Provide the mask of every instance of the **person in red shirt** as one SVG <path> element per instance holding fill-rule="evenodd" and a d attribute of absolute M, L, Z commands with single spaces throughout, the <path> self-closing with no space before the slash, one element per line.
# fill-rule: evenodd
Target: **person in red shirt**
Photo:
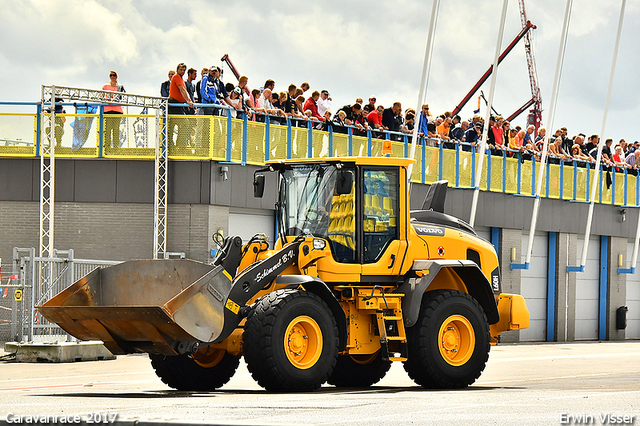
<path fill-rule="evenodd" d="M 170 106 L 168 110 L 169 117 L 168 136 L 168 140 L 173 146 L 174 142 L 173 139 L 174 127 L 178 126 L 178 132 L 177 139 L 175 143 L 177 145 L 186 146 L 190 135 L 190 128 L 185 118 L 171 117 L 173 115 L 185 115 L 188 111 L 185 107 L 179 106 Z M 188 94 L 183 78 L 186 71 L 187 67 L 184 63 L 179 63 L 176 69 L 176 74 L 172 77 L 170 85 L 169 98 L 168 100 L 169 104 L 182 104 L 186 103 L 193 109 L 193 102 Z"/>
<path fill-rule="evenodd" d="M 319 114 L 317 106 L 317 102 L 321 94 L 317 91 L 314 91 L 311 96 L 311 97 L 306 100 L 303 107 L 303 112 L 306 112 L 307 110 L 311 111 L 311 118 L 319 121 L 323 121 L 323 117 Z"/>

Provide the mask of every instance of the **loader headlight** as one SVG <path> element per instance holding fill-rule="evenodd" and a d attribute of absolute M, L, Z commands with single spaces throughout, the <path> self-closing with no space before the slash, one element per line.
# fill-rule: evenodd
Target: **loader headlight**
<path fill-rule="evenodd" d="M 313 242 L 313 246 L 314 250 L 323 250 L 326 246 L 326 240 L 322 239 L 314 239 Z"/>

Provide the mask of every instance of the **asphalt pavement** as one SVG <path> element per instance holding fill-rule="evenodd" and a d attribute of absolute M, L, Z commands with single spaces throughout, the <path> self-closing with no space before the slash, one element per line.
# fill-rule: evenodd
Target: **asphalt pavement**
<path fill-rule="evenodd" d="M 417 386 L 410 380 L 400 363 L 394 363 L 389 373 L 379 384 L 367 389 L 340 389 L 327 385 L 315 392 L 287 394 L 267 393 L 255 383 L 243 363 L 229 383 L 218 391 L 207 393 L 180 392 L 170 389 L 156 377 L 146 355 L 119 356 L 116 360 L 57 364 L 0 362 L 0 423 L 12 423 L 45 414 L 58 423 L 82 419 L 84 424 L 134 421 L 209 424 L 226 424 L 367 425 L 489 425 L 640 424 L 640 342 L 594 343 L 501 345 L 492 348 L 488 364 L 480 379 L 468 389 L 441 391 L 427 390 Z"/>

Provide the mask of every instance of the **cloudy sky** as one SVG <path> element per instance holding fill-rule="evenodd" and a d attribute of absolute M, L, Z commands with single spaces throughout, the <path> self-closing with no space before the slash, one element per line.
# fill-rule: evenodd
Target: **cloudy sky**
<path fill-rule="evenodd" d="M 312 90 L 330 90 L 335 110 L 359 96 L 365 99 L 373 93 L 385 107 L 398 100 L 405 107 L 416 107 L 423 59 L 433 1 L 329 1 L 313 2 L 285 0 L 210 1 L 138 0 L 0 0 L 2 15 L 0 58 L 5 75 L 0 101 L 37 101 L 42 84 L 97 88 L 108 82 L 109 69 L 117 70 L 120 83 L 131 93 L 157 95 L 169 69 L 181 62 L 197 69 L 221 63 L 219 58 L 228 53 L 240 73 L 248 76 L 250 88 L 262 86 L 267 77 L 276 80 L 276 90 L 284 90 L 289 83 L 310 82 Z M 567 126 L 571 135 L 581 132 L 589 134 L 601 131 L 621 0 L 575 0 L 554 126 Z M 428 101 L 435 114 L 453 109 L 493 61 L 502 4 L 499 0 L 459 0 L 441 2 L 428 87 Z M 640 5 L 632 0 L 627 5 L 605 137 L 640 140 L 637 122 L 640 115 Z M 526 0 L 528 18 L 539 28 L 533 31 L 533 44 L 544 108 L 549 106 L 566 2 L 561 0 Z M 494 108 L 507 117 L 531 97 L 524 46 L 522 41 L 499 67 Z M 506 46 L 521 29 L 518 1 L 510 0 L 502 47 Z M 478 102 L 475 97 L 461 113 L 467 119 Z M 230 70 L 225 66 L 225 81 L 237 83 Z M 525 113 L 513 122 L 524 126 Z M 482 88 L 488 97 L 489 81 Z M 549 120 L 547 112 L 543 113 L 544 124 Z"/>

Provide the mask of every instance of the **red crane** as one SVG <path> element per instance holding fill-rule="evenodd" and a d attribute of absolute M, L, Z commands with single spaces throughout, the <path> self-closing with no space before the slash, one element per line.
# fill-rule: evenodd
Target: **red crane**
<path fill-rule="evenodd" d="M 239 81 L 240 75 L 240 74 L 235 67 L 231 61 L 227 53 L 221 58 L 221 62 L 222 61 L 226 62 L 232 72 Z"/>
<path fill-rule="evenodd" d="M 467 94 L 460 103 L 456 106 L 452 112 L 452 115 L 456 115 L 479 89 L 482 85 L 490 76 L 493 70 L 493 66 L 490 66 L 489 68 Z M 504 58 L 509 54 L 521 39 L 527 35 L 530 29 L 534 29 L 537 27 L 527 20 L 521 31 L 499 56 L 498 63 L 501 63 Z"/>
<path fill-rule="evenodd" d="M 531 44 L 531 34 L 527 32 L 525 36 L 525 48 L 532 98 L 527 103 L 508 118 L 509 121 L 516 117 L 530 106 L 533 105 L 533 107 L 529 112 L 527 121 L 528 125 L 534 125 L 536 132 L 542 123 L 542 99 L 538 81 L 535 60 Z M 525 7 L 525 0 L 519 0 L 520 14 L 522 24 L 528 23 Z"/>

